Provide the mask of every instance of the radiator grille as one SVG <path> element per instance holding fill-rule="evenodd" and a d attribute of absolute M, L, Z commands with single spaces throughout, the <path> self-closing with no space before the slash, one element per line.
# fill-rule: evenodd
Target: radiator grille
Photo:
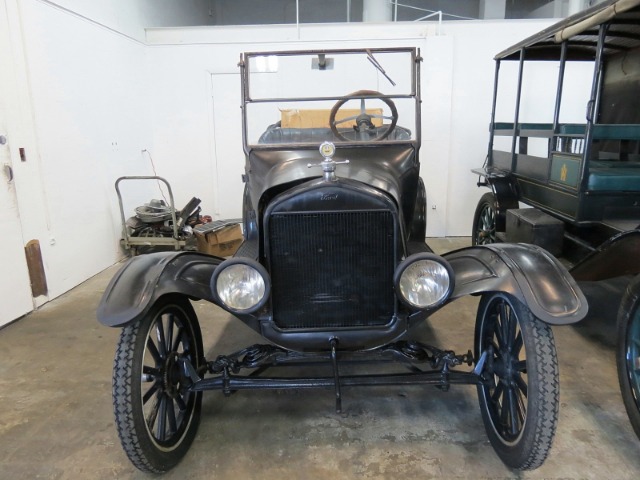
<path fill-rule="evenodd" d="M 395 299 L 392 280 L 395 262 L 394 237 L 394 217 L 390 211 L 360 211 L 356 212 L 290 213 L 277 213 L 272 215 L 269 221 L 269 246 L 274 321 L 280 328 L 333 328 L 384 325 L 390 321 L 394 313 Z"/>

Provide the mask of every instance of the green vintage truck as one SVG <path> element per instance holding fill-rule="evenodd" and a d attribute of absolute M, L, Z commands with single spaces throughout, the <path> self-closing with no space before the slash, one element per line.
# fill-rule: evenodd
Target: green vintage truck
<path fill-rule="evenodd" d="M 481 245 L 504 241 L 538 244 L 564 260 L 589 300 L 590 308 L 596 309 L 615 298 L 618 324 L 617 358 L 620 386 L 627 411 L 635 432 L 640 436 L 640 82 L 640 0 L 609 0 L 572 16 L 516 44 L 497 54 L 488 155 L 482 168 L 473 170 L 479 177 L 478 185 L 492 190 L 482 196 L 476 208 L 472 228 L 473 245 Z"/>

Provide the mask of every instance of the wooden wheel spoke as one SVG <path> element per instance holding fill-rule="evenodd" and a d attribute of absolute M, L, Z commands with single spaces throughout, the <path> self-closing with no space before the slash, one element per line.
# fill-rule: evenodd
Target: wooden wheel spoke
<path fill-rule="evenodd" d="M 482 229 L 489 231 L 493 230 L 495 228 L 493 211 L 490 207 L 486 207 L 483 211 L 481 215 Z"/>
<path fill-rule="evenodd" d="M 177 404 L 180 411 L 183 412 L 187 409 L 187 404 L 182 396 L 178 396 L 175 398 L 176 404 Z"/>
<path fill-rule="evenodd" d="M 518 410 L 518 401 L 516 397 L 516 393 L 512 387 L 509 387 L 507 391 L 507 400 L 510 420 L 509 424 L 510 428 L 510 433 L 515 436 L 519 430 L 520 418 L 520 414 Z"/>
<path fill-rule="evenodd" d="M 156 438 L 161 441 L 164 441 L 166 438 L 167 430 L 166 432 L 167 417 L 167 400 L 168 400 L 166 395 L 161 395 L 159 403 L 158 420 L 156 432 Z"/>
<path fill-rule="evenodd" d="M 494 391 L 491 397 L 492 402 L 497 405 L 503 392 L 504 388 L 504 384 L 500 381 L 499 381 L 496 386 Z"/>
<path fill-rule="evenodd" d="M 169 434 L 172 435 L 177 432 L 177 425 L 175 409 L 174 403 L 172 399 L 167 398 L 167 415 L 169 426 Z"/>
<path fill-rule="evenodd" d="M 522 349 L 523 343 L 522 331 L 519 331 L 515 339 L 512 350 L 513 357 L 517 357 L 521 349 Z"/>
<path fill-rule="evenodd" d="M 158 396 L 154 396 L 154 402 L 148 415 L 146 420 L 149 430 L 153 431 L 158 414 L 160 404 L 160 400 Z"/>
<path fill-rule="evenodd" d="M 173 352 L 172 348 L 175 322 L 174 315 L 169 315 L 168 318 L 167 332 L 166 339 L 166 350 L 169 352 Z"/>
<path fill-rule="evenodd" d="M 495 218 L 493 210 L 490 206 L 486 206 L 481 215 L 482 221 L 482 228 L 485 230 L 490 231 L 495 229 Z"/>
<path fill-rule="evenodd" d="M 502 394 L 502 400 L 500 406 L 500 423 L 504 428 L 508 428 L 509 422 L 509 415 L 510 409 L 508 403 L 509 403 L 508 396 L 508 391 L 505 389 Z"/>
<path fill-rule="evenodd" d="M 517 320 L 514 315 L 513 311 L 509 308 L 506 312 L 505 323 L 505 338 L 507 345 L 513 348 L 515 344 Z"/>
<path fill-rule="evenodd" d="M 517 362 L 516 362 L 514 366 L 515 370 L 522 373 L 526 373 L 527 369 L 526 364 L 526 360 L 522 360 Z"/>
<path fill-rule="evenodd" d="M 518 418 L 520 422 L 520 425 L 523 426 L 525 421 L 526 413 L 526 407 L 523 399 L 523 395 L 519 392 L 515 392 L 517 402 Z"/>
<path fill-rule="evenodd" d="M 496 351 L 500 350 L 499 349 L 505 345 L 505 340 L 500 322 L 499 321 L 499 317 L 496 313 L 493 317 L 494 325 L 495 325 L 494 332 L 495 339 L 497 340 L 498 345 L 500 348 L 497 348 Z"/>
<path fill-rule="evenodd" d="M 179 327 L 172 346 L 172 351 L 178 351 L 179 346 L 182 341 L 183 343 L 184 333 L 184 328 L 183 326 L 179 326 Z"/>
<path fill-rule="evenodd" d="M 499 308 L 499 315 L 501 331 L 502 338 L 504 342 L 503 345 L 507 346 L 510 338 L 509 335 L 509 316 L 507 307 L 506 303 L 502 302 Z"/>
<path fill-rule="evenodd" d="M 518 374 L 515 377 L 516 384 L 519 390 L 525 398 L 528 396 L 528 386 L 527 384 L 521 376 L 522 375 Z"/>
<path fill-rule="evenodd" d="M 159 382 L 155 382 L 147 391 L 143 396 L 143 405 L 147 403 L 158 391 L 159 387 Z"/>
<path fill-rule="evenodd" d="M 149 366 L 144 364 L 143 368 L 142 373 L 148 375 L 155 377 L 157 377 L 161 375 L 160 371 L 158 368 Z M 153 381 L 151 380 L 146 380 L 149 381 Z"/>
<path fill-rule="evenodd" d="M 163 358 L 165 358 L 161 355 L 151 337 L 147 337 L 147 348 L 149 352 L 153 358 L 156 364 L 156 366 L 162 365 L 163 363 Z"/>
<path fill-rule="evenodd" d="M 161 317 L 156 324 L 156 332 L 158 348 L 159 352 L 163 358 L 166 358 L 167 352 L 165 335 L 163 321 Z"/>

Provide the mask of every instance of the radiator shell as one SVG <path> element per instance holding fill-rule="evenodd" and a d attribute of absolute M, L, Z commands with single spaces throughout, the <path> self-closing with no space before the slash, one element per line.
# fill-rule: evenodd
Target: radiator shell
<path fill-rule="evenodd" d="M 334 329 L 390 326 L 395 320 L 398 306 L 393 288 L 393 274 L 400 255 L 398 238 L 400 230 L 398 210 L 394 202 L 381 192 L 359 183 L 346 180 L 328 181 L 319 180 L 298 188 L 274 200 L 265 213 L 264 222 L 264 240 L 266 260 L 272 283 L 271 307 L 274 326 L 280 329 Z"/>

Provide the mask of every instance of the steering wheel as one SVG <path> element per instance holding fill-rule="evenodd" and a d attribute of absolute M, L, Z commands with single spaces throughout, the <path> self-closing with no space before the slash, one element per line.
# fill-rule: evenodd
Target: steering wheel
<path fill-rule="evenodd" d="M 380 92 L 369 90 L 361 90 L 351 93 L 342 99 L 337 101 L 330 112 L 329 123 L 331 130 L 336 137 L 344 141 L 349 141 L 349 139 L 342 135 L 338 130 L 337 126 L 342 123 L 354 121 L 355 119 L 356 124 L 353 128 L 358 133 L 363 140 L 380 141 L 388 137 L 394 130 L 396 126 L 398 118 L 397 110 L 393 101 L 388 98 L 383 98 Z M 362 96 L 377 98 L 386 104 L 389 108 L 391 112 L 391 116 L 387 116 L 379 114 L 371 114 L 367 113 L 365 105 L 365 98 L 360 98 L 360 114 L 336 120 L 336 116 L 341 107 L 353 97 L 364 97 Z M 379 129 L 373 125 L 372 118 L 378 118 L 392 120 L 383 133 L 374 137 Z M 368 137 L 364 136 L 368 134 Z"/>

